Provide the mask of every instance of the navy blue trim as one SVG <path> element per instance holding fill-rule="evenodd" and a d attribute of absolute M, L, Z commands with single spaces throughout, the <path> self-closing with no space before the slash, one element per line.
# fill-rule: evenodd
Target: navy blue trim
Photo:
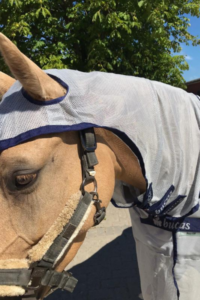
<path fill-rule="evenodd" d="M 185 215 L 181 217 L 173 217 L 168 215 L 164 216 L 155 217 L 151 216 L 149 216 L 146 218 L 140 218 L 141 223 L 148 225 L 150 225 L 164 230 L 172 232 L 174 231 L 193 232 L 200 232 L 200 219 L 186 218 L 189 216 L 193 214 L 197 211 L 199 210 L 199 204 L 197 204 Z"/>
<path fill-rule="evenodd" d="M 116 202 L 112 197 L 111 202 L 116 208 L 121 208 L 125 209 L 135 207 L 133 206 L 143 209 L 143 203 L 141 202 L 135 197 L 133 202 L 129 203 L 124 203 L 126 204 Z"/>
<path fill-rule="evenodd" d="M 41 101 L 34 99 L 22 88 L 21 90 L 22 94 L 27 100 L 33 104 L 43 106 L 52 105 L 60 102 L 65 99 L 69 91 L 69 86 L 63 81 L 59 78 L 53 75 L 49 74 L 46 75 L 48 75 L 62 86 L 67 90 L 66 94 L 64 96 L 54 99 L 47 101 Z"/>
<path fill-rule="evenodd" d="M 187 231 L 194 232 L 200 232 L 200 219 L 196 218 L 185 218 L 184 221 L 187 224 L 187 228 L 189 225 L 189 230 L 188 230 L 185 228 L 178 229 L 180 230 L 178 231 L 185 232 L 189 232 Z"/>
<path fill-rule="evenodd" d="M 142 206 L 143 209 L 145 209 L 149 208 L 149 204 L 153 197 L 153 183 L 150 183 L 150 184 L 144 195 Z"/>
<path fill-rule="evenodd" d="M 135 204 L 133 203 L 127 203 L 123 204 L 121 203 L 117 203 L 112 197 L 111 202 L 112 203 L 114 207 L 118 208 L 122 208 L 125 209 L 133 207 Z"/>
<path fill-rule="evenodd" d="M 143 158 L 139 149 L 133 141 L 123 132 L 117 129 L 104 126 L 101 127 L 104 128 L 112 132 L 118 136 L 125 144 L 129 146 L 129 147 L 133 152 L 136 156 L 138 158 L 139 162 L 142 172 L 144 179 L 145 177 L 146 185 L 146 191 L 148 187 L 148 180 L 146 177 L 146 172 L 144 163 Z M 143 202 L 139 202 L 141 201 L 135 199 L 134 206 L 136 205 L 136 206 L 141 208 L 143 207 L 144 199 L 145 199 L 143 196 Z M 152 191 L 152 196 L 153 194 L 153 189 Z M 100 127 L 99 125 L 98 127 Z M 145 197 L 145 194 L 144 195 Z"/>
<path fill-rule="evenodd" d="M 179 195 L 178 197 L 166 206 L 161 214 L 162 215 L 166 215 L 179 205 L 186 197 L 185 195 Z"/>
<path fill-rule="evenodd" d="M 106 127 L 101 127 L 107 129 L 111 131 L 116 134 L 119 138 L 125 142 L 125 144 L 127 144 L 135 154 L 137 157 L 139 161 L 141 169 L 142 169 L 142 173 L 144 177 L 146 180 L 147 188 L 148 186 L 148 182 L 146 177 L 146 173 L 143 159 L 141 154 L 138 148 L 128 136 L 123 132 L 117 129 Z"/>
<path fill-rule="evenodd" d="M 172 193 L 174 192 L 175 188 L 172 184 L 170 187 L 161 199 L 151 206 L 150 207 L 148 210 L 148 213 L 154 215 L 160 215 L 166 206 L 167 205 L 167 201 L 168 201 Z"/>
<path fill-rule="evenodd" d="M 8 139 L 0 141 L 0 151 L 2 151 L 11 147 L 13 147 L 21 143 L 38 136 L 43 135 L 68 131 L 77 131 L 92 127 L 96 126 L 95 125 L 88 123 L 79 123 L 81 124 L 77 124 L 70 126 L 54 125 L 50 126 L 50 125 L 45 126 L 30 130 L 19 135 L 13 138 Z"/>
<path fill-rule="evenodd" d="M 180 297 L 180 293 L 178 285 L 175 274 L 175 268 L 177 261 L 178 254 L 177 249 L 177 243 L 176 232 L 172 232 L 173 246 L 173 265 L 172 272 L 175 288 L 176 286 L 177 294 L 177 299 L 181 298 Z"/>
<path fill-rule="evenodd" d="M 180 219 L 183 218 L 184 219 L 189 216 L 193 214 L 197 211 L 199 210 L 199 203 L 195 205 L 187 214 L 182 217 L 180 217 Z M 173 217 L 169 216 L 172 218 L 173 219 Z M 176 218 L 174 218 L 174 219 L 178 219 Z"/>
<path fill-rule="evenodd" d="M 138 159 L 141 167 L 142 169 L 143 176 L 145 177 L 147 186 L 148 186 L 148 182 L 145 175 L 146 175 L 143 159 L 141 154 L 139 150 L 132 140 L 124 133 L 119 130 L 108 127 L 100 126 L 90 123 L 78 123 L 80 124 L 68 125 L 49 125 L 30 130 L 10 139 L 7 139 L 0 141 L 0 151 L 2 151 L 11 147 L 13 147 L 32 138 L 42 135 L 47 134 L 71 131 L 78 131 L 89 128 L 93 127 L 98 128 L 104 128 L 108 130 L 109 130 L 115 134 L 130 147 L 130 149 L 134 152 Z"/>

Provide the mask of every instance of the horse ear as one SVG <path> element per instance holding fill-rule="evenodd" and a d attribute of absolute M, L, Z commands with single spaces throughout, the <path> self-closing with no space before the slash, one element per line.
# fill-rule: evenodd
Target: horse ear
<path fill-rule="evenodd" d="M 2 72 L 0 72 L 0 102 L 3 96 L 14 83 L 15 81 L 16 80 Z"/>
<path fill-rule="evenodd" d="M 30 96 L 37 100 L 46 101 L 54 99 L 62 96 L 67 92 L 61 85 L 51 78 L 44 72 L 34 63 L 23 54 L 19 50 L 7 37 L 0 33 L 0 51 L 5 61 L 15 78 L 19 80 L 24 88 Z"/>

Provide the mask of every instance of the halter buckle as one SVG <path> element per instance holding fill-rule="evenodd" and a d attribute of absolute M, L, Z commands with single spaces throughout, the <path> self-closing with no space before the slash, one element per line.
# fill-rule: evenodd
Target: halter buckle
<path fill-rule="evenodd" d="M 105 219 L 106 213 L 106 209 L 105 207 L 101 207 L 101 205 L 102 201 L 99 198 L 99 196 L 97 192 L 93 192 L 89 193 L 93 196 L 93 200 L 94 204 L 96 207 L 96 212 L 94 216 L 94 224 L 95 226 L 99 224 Z"/>
<path fill-rule="evenodd" d="M 38 267 L 34 267 L 31 275 L 31 281 L 27 288 L 29 290 L 37 291 L 41 285 L 42 278 L 45 277 L 46 273 L 48 269 L 44 267 L 40 267 L 36 266 Z"/>
<path fill-rule="evenodd" d="M 85 192 L 85 186 L 90 183 L 93 183 L 94 185 L 94 189 L 92 193 L 91 191 L 91 195 L 93 193 L 97 193 L 97 182 L 95 178 L 96 177 L 90 176 L 92 177 L 86 177 L 84 178 L 81 186 L 82 193 L 84 196 Z"/>
<path fill-rule="evenodd" d="M 95 213 L 94 218 L 94 224 L 95 226 L 99 224 L 105 219 L 106 213 L 106 208 L 104 207 L 102 207 Z"/>

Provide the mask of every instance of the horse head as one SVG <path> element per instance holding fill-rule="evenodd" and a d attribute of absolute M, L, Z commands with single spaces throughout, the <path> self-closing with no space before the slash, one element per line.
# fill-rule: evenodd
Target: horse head
<path fill-rule="evenodd" d="M 0 270 L 28 269 L 41 260 L 44 255 L 72 217 L 82 196 L 81 184 L 83 180 L 80 156 L 81 144 L 78 130 L 69 130 L 71 131 L 54 132 L 46 134 L 41 133 L 1 149 L 0 158 L 0 205 L 1 209 L 0 228 Z M 3 98 L 1 105 L 8 104 L 9 109 L 13 112 L 12 105 L 19 100 L 13 91 L 13 86 L 18 88 L 18 92 L 22 90 L 33 99 L 37 101 L 34 112 L 36 116 L 38 109 L 56 99 L 64 97 L 68 89 L 48 75 L 23 54 L 19 50 L 13 43 L 2 34 L 0 34 L 0 50 L 4 59 L 15 79 L 0 72 L 0 97 Z M 145 181 L 138 160 L 129 148 L 113 133 L 102 128 L 95 128 L 97 147 L 95 152 L 99 163 L 95 166 L 95 179 L 98 184 L 98 192 L 102 207 L 107 207 L 113 193 L 116 179 L 120 179 L 129 184 L 135 184 L 141 191 L 145 191 Z M 94 225 L 94 216 L 96 212 L 96 206 L 91 202 L 77 229 L 74 233 L 68 245 L 63 251 L 55 263 L 54 268 L 61 273 L 76 254 L 85 237 L 87 230 Z M 24 295 L 26 290 L 23 286 L 0 284 L 0 297 Z M 89 193 L 94 190 L 92 180 L 83 189 Z M 38 297 L 42 299 L 47 292 L 48 288 L 42 288 Z M 27 113 L 25 108 L 20 106 L 17 110 L 21 109 L 23 114 Z M 27 123 L 34 120 L 27 118 Z M 15 116 L 13 122 L 15 127 Z"/>

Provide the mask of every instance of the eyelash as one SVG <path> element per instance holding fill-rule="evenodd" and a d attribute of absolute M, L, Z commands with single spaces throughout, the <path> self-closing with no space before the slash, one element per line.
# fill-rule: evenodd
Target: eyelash
<path fill-rule="evenodd" d="M 15 186 L 20 189 L 22 188 L 22 189 L 27 187 L 33 184 L 37 178 L 37 173 L 33 173 L 31 174 L 20 174 L 15 176 Z"/>
<path fill-rule="evenodd" d="M 28 194 L 32 193 L 35 189 L 39 181 L 36 179 L 38 179 L 40 170 L 35 170 L 31 172 L 31 170 L 21 170 L 19 171 L 15 171 L 11 174 L 6 177 L 5 180 L 6 188 L 9 194 L 11 194 L 15 195 L 14 197 L 18 196 L 16 195 L 19 194 Z M 20 184 L 20 180 L 26 184 Z M 27 179 L 31 178 L 30 179 L 30 180 Z"/>

